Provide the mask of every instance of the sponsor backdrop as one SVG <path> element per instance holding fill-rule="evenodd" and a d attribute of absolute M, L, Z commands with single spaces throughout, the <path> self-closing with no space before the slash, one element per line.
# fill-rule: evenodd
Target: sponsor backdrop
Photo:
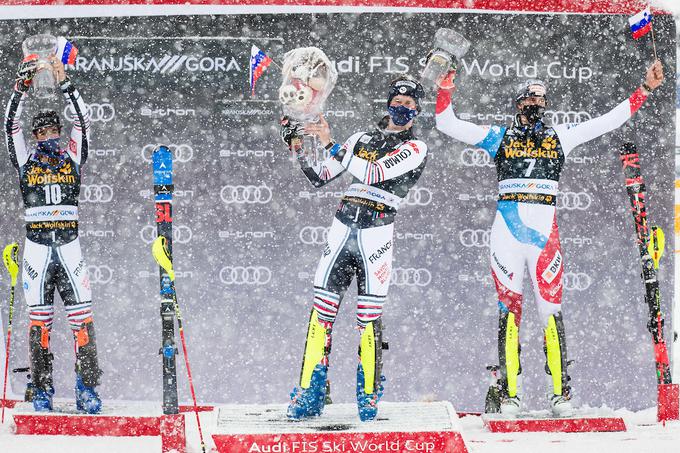
<path fill-rule="evenodd" d="M 92 111 L 92 150 L 83 174 L 81 201 L 81 239 L 93 284 L 97 337 L 104 373 L 101 391 L 104 398 L 160 400 L 161 385 L 158 271 L 149 249 L 155 234 L 150 154 L 156 143 L 169 144 L 175 159 L 174 250 L 178 295 L 183 311 L 198 399 L 205 402 L 285 402 L 298 376 L 312 294 L 312 277 L 339 198 L 350 181 L 347 175 L 319 190 L 310 186 L 278 138 L 278 69 L 272 65 L 259 82 L 255 99 L 250 97 L 247 79 L 251 44 L 258 45 L 277 61 L 290 48 L 313 45 L 323 48 L 338 67 L 339 80 L 325 113 L 337 141 L 373 125 L 384 112 L 386 85 L 399 72 L 419 73 L 436 27 L 451 27 L 467 35 L 473 47 L 461 63 L 454 103 L 461 118 L 482 124 L 507 124 L 512 120 L 514 88 L 519 80 L 538 77 L 549 83 L 549 121 L 581 122 L 607 112 L 639 86 L 652 55 L 648 41 L 633 42 L 624 16 L 465 14 L 375 14 L 260 15 L 0 21 L 0 83 L 8 98 L 23 37 L 45 31 L 73 38 L 81 52 L 71 75 Z M 458 409 L 481 410 L 488 380 L 485 366 L 496 362 L 497 299 L 488 267 L 488 236 L 495 209 L 496 175 L 489 158 L 479 150 L 454 141 L 434 130 L 432 96 L 418 120 L 417 132 L 431 149 L 426 172 L 397 215 L 393 282 L 384 317 L 390 349 L 385 352 L 386 400 L 450 399 Z M 669 79 L 634 118 L 618 131 L 580 147 L 566 160 L 558 206 L 565 267 L 564 309 L 574 388 L 578 403 L 638 409 L 654 404 L 655 377 L 632 224 L 617 149 L 625 139 L 639 144 L 649 191 L 649 217 L 666 231 L 672 245 L 675 33 L 672 17 L 655 17 L 656 43 Z M 347 296 L 335 329 L 331 376 L 334 401 L 352 401 L 356 365 L 355 288 Z M 529 407 L 544 408 L 546 387 L 541 329 L 528 283 L 522 329 L 524 383 Z M 0 232 L 3 243 L 23 238 L 22 209 L 15 173 L 6 157 L 1 159 L 2 218 Z M 53 337 L 58 396 L 71 396 L 73 352 L 62 309 L 58 310 Z M 27 365 L 26 310 L 19 295 L 12 366 Z M 673 284 L 671 252 L 661 266 L 661 291 L 665 312 L 669 313 Z M 71 114 L 60 101 L 37 104 L 31 100 L 24 121 L 39 107 L 52 105 L 68 118 Z M 189 399 L 182 360 L 177 362 L 182 400 Z M 13 391 L 22 393 L 23 379 L 14 379 Z"/>

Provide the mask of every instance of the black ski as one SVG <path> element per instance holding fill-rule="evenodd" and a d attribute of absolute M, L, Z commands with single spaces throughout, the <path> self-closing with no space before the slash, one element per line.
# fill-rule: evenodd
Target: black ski
<path fill-rule="evenodd" d="M 175 316 L 174 303 L 174 286 L 166 270 L 159 266 L 160 274 L 160 285 L 162 332 L 162 345 L 159 353 L 162 357 L 163 377 L 163 414 L 179 414 L 176 368 L 176 362 L 177 348 L 175 342 L 174 320 Z M 155 208 L 155 216 L 157 228 L 157 235 L 165 237 L 168 257 L 172 262 L 172 198 L 173 194 L 172 171 L 172 155 L 170 150 L 165 146 L 160 145 L 154 150 L 152 155 L 154 182 Z"/>
<path fill-rule="evenodd" d="M 646 189 L 639 162 L 639 156 L 636 146 L 632 143 L 624 143 L 620 150 L 620 157 L 622 162 L 626 188 L 630 199 L 636 232 L 638 249 L 640 254 L 642 269 L 641 277 L 645 286 L 645 301 L 648 306 L 649 318 L 647 327 L 652 335 L 656 366 L 657 384 L 671 384 L 672 381 L 667 348 L 663 332 L 664 318 L 661 312 L 659 288 L 654 260 L 651 255 L 649 249 L 650 240 L 656 245 L 655 227 L 650 227 L 646 210 Z"/>

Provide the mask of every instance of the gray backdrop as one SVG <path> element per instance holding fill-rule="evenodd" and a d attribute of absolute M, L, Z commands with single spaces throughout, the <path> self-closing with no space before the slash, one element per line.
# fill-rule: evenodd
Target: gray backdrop
<path fill-rule="evenodd" d="M 344 177 L 318 191 L 309 185 L 278 139 L 278 69 L 272 66 L 259 81 L 256 98 L 250 99 L 248 83 L 249 46 L 256 44 L 277 60 L 290 48 L 313 45 L 323 48 L 339 69 L 338 85 L 329 99 L 327 117 L 338 141 L 372 125 L 383 114 L 387 82 L 398 72 L 418 73 L 436 27 L 451 27 L 465 34 L 473 44 L 461 65 L 454 103 L 461 118 L 482 124 L 508 124 L 513 114 L 512 93 L 518 80 L 536 76 L 548 82 L 550 119 L 579 122 L 604 113 L 627 97 L 641 82 L 652 55 L 650 40 L 632 41 L 625 16 L 478 14 L 303 14 L 0 21 L 0 83 L 8 97 L 23 37 L 45 30 L 73 38 L 81 54 L 71 75 L 93 112 L 92 150 L 84 172 L 81 205 L 81 240 L 93 281 L 96 327 L 104 375 L 101 393 L 105 399 L 160 400 L 161 383 L 158 279 L 149 244 L 155 234 L 150 154 L 155 143 L 169 144 L 175 151 L 174 253 L 179 295 L 199 402 L 282 403 L 297 380 L 312 295 L 312 278 L 337 202 L 350 177 Z M 390 348 L 385 354 L 387 381 L 385 400 L 448 399 L 460 410 L 481 410 L 488 378 L 485 366 L 496 362 L 497 305 L 487 259 L 488 232 L 494 215 L 497 184 L 495 171 L 482 153 L 434 131 L 433 106 L 430 102 L 418 121 L 417 134 L 431 147 L 427 170 L 397 218 L 393 285 L 384 316 Z M 657 48 L 669 79 L 622 129 L 580 147 L 568 158 L 562 175 L 559 220 L 566 265 L 564 307 L 574 389 L 578 403 L 637 409 L 652 405 L 656 399 L 653 357 L 631 217 L 617 150 L 625 139 L 638 143 L 650 195 L 648 209 L 652 222 L 662 227 L 672 245 L 675 33 L 672 17 L 655 16 Z M 357 342 L 353 288 L 336 323 L 332 363 L 333 399 L 338 402 L 353 401 Z M 521 335 L 525 384 L 529 407 L 544 407 L 547 386 L 543 367 L 542 334 L 528 283 Z M 1 158 L 1 242 L 23 239 L 23 215 L 16 175 L 7 158 Z M 63 310 L 58 309 L 53 338 L 58 396 L 71 396 L 73 352 Z M 27 365 L 26 308 L 19 292 L 11 366 Z M 673 286 L 672 253 L 667 253 L 660 271 L 663 308 L 669 314 Z M 182 359 L 178 359 L 181 400 L 190 399 Z M 13 382 L 14 392 L 23 392 L 23 378 Z M 0 281 L 6 294 L 8 278 L 3 272 Z M 6 324 L 8 304 L 2 303 L 2 318 Z"/>

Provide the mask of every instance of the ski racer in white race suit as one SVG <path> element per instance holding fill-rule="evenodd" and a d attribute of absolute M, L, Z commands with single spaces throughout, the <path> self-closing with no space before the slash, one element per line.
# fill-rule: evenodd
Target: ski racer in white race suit
<path fill-rule="evenodd" d="M 304 174 L 315 187 L 321 187 L 348 171 L 353 177 L 351 185 L 346 189 L 331 225 L 314 280 L 314 303 L 311 313 L 299 385 L 293 391 L 287 413 L 289 418 L 298 419 L 321 414 L 327 394 L 327 376 L 332 327 L 344 295 L 355 274 L 358 283 L 357 323 L 361 334 L 356 392 L 359 415 L 362 421 L 373 420 L 377 414 L 377 404 L 383 393 L 381 351 L 383 346 L 381 317 L 390 284 L 393 250 L 393 223 L 399 207 L 424 170 L 428 151 L 426 144 L 415 137 L 412 130 L 413 121 L 421 110 L 420 103 L 425 92 L 419 82 L 408 76 L 401 76 L 390 83 L 387 103 L 388 113 L 374 130 L 354 134 L 341 146 L 332 141 L 328 125 L 322 116 L 318 123 L 304 124 L 304 134 L 316 135 L 332 156 L 311 167 L 304 157 L 301 138 L 302 127 L 284 116 L 281 134 L 290 149 L 296 152 Z"/>
<path fill-rule="evenodd" d="M 64 64 L 54 57 L 51 62 L 53 73 L 66 102 L 75 115 L 67 149 L 60 148 L 61 121 L 56 111 L 43 110 L 33 117 L 31 127 L 32 135 L 36 142 L 35 148 L 30 149 L 23 134 L 20 118 L 34 76 L 39 68 L 36 55 L 29 55 L 20 64 L 14 88 L 6 108 L 5 121 L 6 144 L 11 162 L 18 172 L 20 187 L 25 209 L 26 237 L 23 256 L 22 279 L 25 297 L 29 308 L 29 345 L 34 407 L 37 411 L 51 411 L 54 391 L 52 376 L 52 355 L 49 350 L 50 335 L 54 313 L 54 293 L 56 288 L 62 298 L 75 343 L 76 359 L 76 401 L 78 410 L 96 414 L 101 408 L 101 401 L 95 389 L 101 374 L 98 362 L 92 314 L 92 299 L 87 267 L 82 255 L 78 235 L 78 202 L 81 184 L 81 169 L 88 156 L 90 124 L 89 112 L 79 93 L 64 72 Z"/>
<path fill-rule="evenodd" d="M 522 295 L 525 264 L 528 268 L 544 331 L 547 371 L 551 378 L 550 406 L 555 416 L 567 416 L 573 413 L 571 402 L 565 334 L 561 311 L 564 259 L 561 253 L 556 216 L 556 202 L 560 173 L 566 157 L 578 146 L 620 127 L 640 108 L 650 93 L 663 82 L 662 64 L 657 60 L 647 69 L 645 81 L 633 94 L 604 115 L 578 124 L 547 125 L 543 120 L 547 101 L 545 84 L 538 80 L 530 80 L 521 84 L 515 99 L 518 112 L 511 126 L 480 126 L 457 118 L 451 105 L 455 74 L 454 67 L 442 81 L 436 104 L 436 127 L 449 136 L 486 151 L 496 165 L 499 188 L 497 209 L 490 236 L 490 265 L 497 291 L 500 313 L 498 335 L 500 410 L 503 414 L 516 415 L 520 410 L 520 357 L 519 330 L 522 308 Z"/>

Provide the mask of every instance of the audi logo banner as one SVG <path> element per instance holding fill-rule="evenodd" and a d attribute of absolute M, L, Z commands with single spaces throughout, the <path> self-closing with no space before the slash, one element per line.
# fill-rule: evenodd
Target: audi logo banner
<path fill-rule="evenodd" d="M 93 309 L 103 374 L 102 399 L 159 400 L 161 394 L 159 269 L 151 254 L 156 215 L 173 220 L 172 248 L 178 300 L 183 313 L 198 400 L 228 403 L 284 403 L 297 380 L 319 259 L 329 252 L 329 229 L 340 200 L 354 179 L 347 173 L 319 188 L 311 185 L 279 137 L 279 70 L 272 66 L 260 76 L 252 97 L 249 84 L 251 45 L 256 45 L 276 61 L 293 47 L 316 46 L 324 50 L 339 70 L 337 84 L 324 109 L 334 140 L 341 143 L 359 130 L 370 130 L 384 114 L 388 83 L 399 73 L 421 74 L 436 27 L 452 28 L 468 37 L 472 47 L 459 62 L 453 104 L 459 119 L 483 126 L 507 126 L 514 120 L 516 85 L 529 78 L 542 79 L 548 86 L 546 123 L 581 125 L 620 104 L 641 84 L 652 50 L 647 40 L 632 41 L 625 15 L 395 13 L 259 14 L 0 20 L 0 86 L 5 104 L 11 93 L 24 37 L 48 31 L 72 38 L 80 53 L 69 75 L 86 105 L 92 123 L 87 163 L 78 169 L 82 181 L 78 210 L 85 267 L 93 295 Z M 423 176 L 399 206 L 391 249 L 395 261 L 379 275 L 391 287 L 384 309 L 385 338 L 391 349 L 384 352 L 387 401 L 443 399 L 469 411 L 482 410 L 488 377 L 484 366 L 496 363 L 497 297 L 490 266 L 490 228 L 497 215 L 498 182 L 494 158 L 481 148 L 453 140 L 435 130 L 435 95 L 428 93 L 414 131 L 429 150 Z M 654 16 L 656 43 L 667 80 L 622 128 L 578 146 L 567 156 L 556 192 L 557 215 L 530 219 L 522 207 L 516 213 L 529 231 L 557 222 L 561 239 L 563 306 L 573 387 L 580 404 L 638 409 L 654 404 L 653 359 L 649 339 L 637 247 L 617 151 L 623 141 L 637 143 L 646 180 L 648 221 L 662 228 L 673 245 L 673 180 L 675 33 L 672 17 Z M 528 269 L 523 270 L 522 363 L 527 409 L 545 409 L 542 334 Z M 352 283 L 343 300 L 335 327 L 331 375 L 334 401 L 351 402 L 356 374 L 356 283 Z M 5 244 L 25 236 L 24 213 L 17 175 L 5 150 L 0 152 L 0 237 Z M 57 397 L 72 397 L 72 341 L 62 315 L 56 315 L 53 335 Z M 156 210 L 150 156 L 159 143 L 172 151 L 174 172 L 172 210 Z M 63 118 L 62 146 L 66 147 L 76 113 L 59 97 L 37 101 L 29 94 L 21 119 L 30 146 L 30 118 L 40 109 L 54 109 Z M 661 302 L 670 327 L 674 253 L 665 253 L 660 268 Z M 26 366 L 27 335 L 15 335 L 16 361 L 11 367 Z M 17 292 L 15 331 L 28 329 L 22 291 Z M 321 147 L 307 156 L 311 164 L 329 156 Z M 22 395 L 24 383 L 14 379 L 13 392 Z M 191 398 L 180 381 L 181 401 Z M 247 393 L 242 383 L 257 383 Z"/>

